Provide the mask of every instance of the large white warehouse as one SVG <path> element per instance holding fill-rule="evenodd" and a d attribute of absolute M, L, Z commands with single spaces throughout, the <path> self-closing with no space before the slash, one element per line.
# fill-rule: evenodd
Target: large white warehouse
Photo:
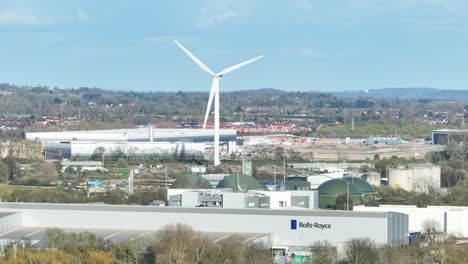
<path fill-rule="evenodd" d="M 46 159 L 57 159 L 84 160 L 95 159 L 100 160 L 104 158 L 118 158 L 121 156 L 125 156 L 130 157 L 135 156 L 151 158 L 151 156 L 162 155 L 174 155 L 179 158 L 187 158 L 196 157 L 204 160 L 205 150 L 210 146 L 205 143 L 189 143 L 181 142 L 177 143 L 165 142 L 95 142 L 73 141 L 71 142 L 47 142 L 45 146 L 44 155 Z"/>
<path fill-rule="evenodd" d="M 9 235 L 23 228 L 29 228 L 33 236 L 32 228 L 42 229 L 52 227 L 86 230 L 119 230 L 113 237 L 128 230 L 142 230 L 155 231 L 167 225 L 180 223 L 188 225 L 200 232 L 223 232 L 233 234 L 257 234 L 248 241 L 262 241 L 272 247 L 280 246 L 309 248 L 316 241 L 327 240 L 338 247 L 347 241 L 354 238 L 369 238 L 379 244 L 402 245 L 408 244 L 408 218 L 405 214 L 390 212 L 363 212 L 341 211 L 299 210 L 247 209 L 197 208 L 181 208 L 138 206 L 104 205 L 8 203 L 0 203 L 0 226 L 2 230 L 0 240 L 7 239 Z"/>
<path fill-rule="evenodd" d="M 114 158 L 120 155 L 127 156 L 143 156 L 149 158 L 153 155 L 174 155 L 178 158 L 185 159 L 204 159 L 207 149 L 213 148 L 214 129 L 209 129 L 205 130 L 201 129 L 156 129 L 151 126 L 147 128 L 105 130 L 74 131 L 52 132 L 38 132 L 26 133 L 26 139 L 41 142 L 44 147 L 44 155 L 46 159 L 57 159 L 84 160 L 95 158 L 93 155 L 104 156 L 110 158 Z M 236 130 L 228 130 L 222 129 L 220 132 L 220 141 L 224 151 L 230 153 L 236 151 Z"/>
<path fill-rule="evenodd" d="M 66 142 L 75 141 L 98 142 L 150 142 L 154 141 L 165 142 L 212 142 L 214 137 L 214 129 L 174 129 L 154 128 L 150 126 L 146 128 L 117 129 L 107 130 L 93 130 L 71 131 L 49 132 L 34 132 L 26 133 L 26 139 L 43 142 Z M 236 141 L 236 130 L 230 129 L 220 129 L 220 141 L 225 142 L 232 141 Z"/>
<path fill-rule="evenodd" d="M 362 212 L 399 212 L 408 215 L 409 221 L 409 228 L 410 232 L 425 232 L 424 228 L 429 224 L 436 229 L 451 235 L 454 235 L 460 237 L 468 237 L 468 207 L 446 206 L 429 206 L 426 208 L 419 208 L 414 205 L 381 205 L 377 207 L 373 206 L 362 206 L 354 206 L 352 210 Z"/>

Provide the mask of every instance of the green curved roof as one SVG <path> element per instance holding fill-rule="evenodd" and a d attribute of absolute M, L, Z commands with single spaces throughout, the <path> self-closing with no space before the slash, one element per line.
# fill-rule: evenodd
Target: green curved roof
<path fill-rule="evenodd" d="M 231 175 L 225 176 L 223 180 L 219 182 L 219 184 L 215 187 L 218 188 L 230 188 L 234 190 L 238 190 L 238 185 L 242 190 L 263 189 L 265 188 L 262 185 L 258 183 L 256 179 L 250 176 L 242 174 L 238 174 L 240 175 Z M 239 185 L 238 183 L 239 180 Z"/>
<path fill-rule="evenodd" d="M 196 174 L 184 174 L 186 175 L 181 175 L 177 176 L 175 181 L 173 185 L 173 187 L 178 188 L 202 188 L 202 189 L 206 188 L 211 188 L 211 185 L 208 180 L 207 180 L 201 176 Z"/>
<path fill-rule="evenodd" d="M 332 179 L 325 182 L 320 185 L 317 189 L 319 192 L 319 196 L 331 196 L 336 197 L 344 193 L 349 193 L 350 196 L 361 196 L 362 194 L 356 186 L 352 183 L 340 178 L 341 179 Z"/>
<path fill-rule="evenodd" d="M 340 179 L 332 179 L 325 182 L 320 185 L 317 189 L 319 192 L 319 204 L 320 208 L 332 208 L 339 209 L 338 207 L 343 205 L 338 203 L 338 198 L 342 195 L 349 194 L 350 202 L 351 205 L 356 205 L 361 204 L 362 200 L 362 194 L 357 187 L 353 183 L 343 179 L 339 178 Z"/>
<path fill-rule="evenodd" d="M 365 180 L 357 177 L 344 177 L 343 180 L 350 182 L 356 186 L 359 191 L 364 194 L 371 194 L 376 193 L 376 191 L 374 187 Z"/>

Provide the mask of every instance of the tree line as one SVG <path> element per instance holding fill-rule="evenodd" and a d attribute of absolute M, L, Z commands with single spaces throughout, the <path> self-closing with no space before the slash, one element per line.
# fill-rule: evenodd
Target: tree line
<path fill-rule="evenodd" d="M 212 242 L 206 235 L 195 231 L 187 226 L 178 224 L 168 226 L 158 231 L 156 237 L 151 238 L 147 241 L 138 241 L 114 243 L 97 237 L 94 233 L 87 232 L 81 233 L 67 233 L 60 229 L 54 228 L 46 230 L 44 250 L 33 248 L 26 244 L 17 243 L 11 244 L 4 249 L 0 258 L 1 263 L 21 264 L 40 263 L 68 263 L 105 264 L 110 263 L 133 264 L 137 263 L 146 264 L 156 263 L 169 264 L 202 264 L 206 263 L 235 264 L 274 264 L 269 247 L 259 243 L 246 243 L 239 237 L 231 237 L 217 243 Z"/>
<path fill-rule="evenodd" d="M 131 264 L 135 263 L 148 264 L 154 263 L 173 264 L 257 264 L 294 263 L 294 257 L 288 256 L 273 256 L 270 248 L 265 244 L 258 242 L 247 242 L 239 237 L 233 236 L 215 243 L 204 234 L 196 231 L 187 225 L 176 224 L 167 226 L 158 231 L 155 236 L 136 241 L 115 243 L 111 241 L 96 237 L 94 233 L 87 232 L 79 233 L 67 233 L 60 229 L 54 228 L 46 229 L 44 243 L 41 249 L 32 247 L 26 242 L 13 242 L 2 248 L 0 263 L 20 264 L 41 263 L 77 263 L 95 264 L 120 263 Z M 368 238 L 358 238 L 345 241 L 340 251 L 328 241 L 318 241 L 303 250 L 310 257 L 302 259 L 301 263 L 308 264 L 398 264 L 404 263 L 413 264 L 457 264 L 468 263 L 468 249 L 463 245 L 458 245 L 453 237 L 443 238 L 441 232 L 434 228 L 428 221 L 424 228 L 422 240 L 409 245 L 401 246 L 380 245 Z"/>

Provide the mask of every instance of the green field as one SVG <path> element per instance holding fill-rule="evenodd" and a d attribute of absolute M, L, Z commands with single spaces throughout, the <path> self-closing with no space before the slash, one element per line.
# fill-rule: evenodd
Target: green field
<path fill-rule="evenodd" d="M 88 173 L 82 176 L 89 178 L 98 179 L 124 179 L 128 178 L 129 172 L 132 169 L 128 168 L 118 168 L 114 169 L 110 169 L 109 172 L 99 173 Z"/>

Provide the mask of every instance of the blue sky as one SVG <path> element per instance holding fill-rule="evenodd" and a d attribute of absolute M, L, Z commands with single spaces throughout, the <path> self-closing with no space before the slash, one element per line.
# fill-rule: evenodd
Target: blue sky
<path fill-rule="evenodd" d="M 447 89 L 467 89 L 468 57 L 468 0 L 286 0 L 282 1 L 260 0 L 181 0 L 177 1 L 131 0 L 13 0 L 1 0 L 0 5 L 0 82 L 29 85 L 39 84 L 67 88 L 84 86 L 124 90 L 169 91 L 186 90 L 209 91 L 210 77 L 195 65 L 172 41 L 176 38 L 215 71 L 263 53 L 264 58 L 224 77 L 221 81 L 221 90 L 238 90 L 264 88 L 305 91 L 316 90 L 325 91 L 356 90 L 389 87 L 431 87 Z"/>

